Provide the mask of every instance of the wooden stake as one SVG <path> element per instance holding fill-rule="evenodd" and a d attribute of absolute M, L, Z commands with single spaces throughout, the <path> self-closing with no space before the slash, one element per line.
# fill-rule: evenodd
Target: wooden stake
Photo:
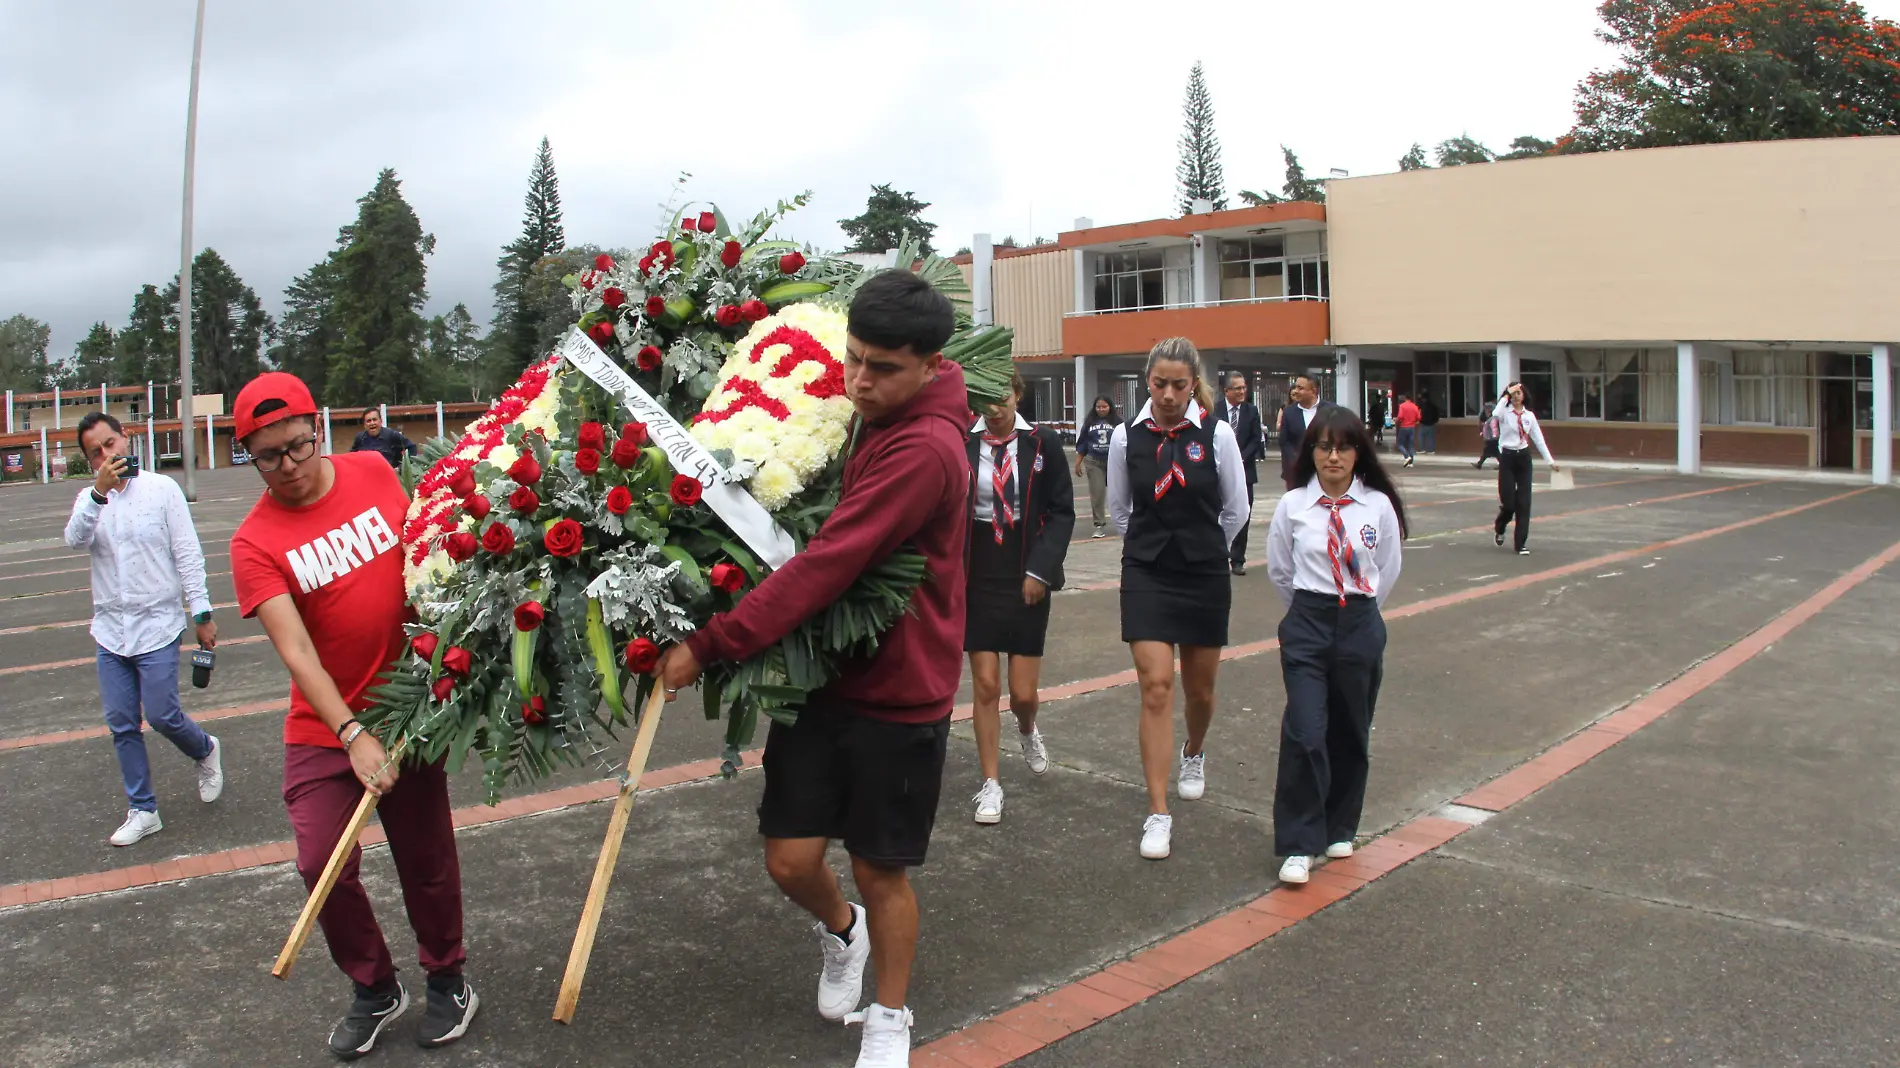
<path fill-rule="evenodd" d="M 342 866 L 357 843 L 371 813 L 378 803 L 379 795 L 365 789 L 363 796 L 343 831 L 321 876 L 310 892 L 302 911 L 270 974 L 282 980 L 287 979 L 292 967 L 316 924 L 316 920 L 339 876 Z"/>
<path fill-rule="evenodd" d="M 553 1015 L 556 1021 L 568 1024 L 572 1022 L 604 907 L 605 898 L 613 876 L 635 794 L 648 762 L 665 702 L 665 692 L 657 681 L 642 714 L 624 782 L 616 801 L 573 943 Z"/>

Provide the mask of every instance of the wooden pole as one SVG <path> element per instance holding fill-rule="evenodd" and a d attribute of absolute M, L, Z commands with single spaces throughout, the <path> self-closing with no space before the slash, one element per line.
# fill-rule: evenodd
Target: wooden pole
<path fill-rule="evenodd" d="M 292 967 L 315 926 L 317 918 L 340 875 L 341 869 L 358 842 L 370 815 L 377 806 L 380 796 L 366 789 L 363 796 L 338 840 L 320 878 L 312 888 L 300 915 L 270 974 L 282 980 L 287 979 Z M 399 744 L 395 750 L 387 754 L 387 763 L 394 765 L 400 758 L 403 746 Z"/>
<path fill-rule="evenodd" d="M 605 898 L 615 870 L 634 796 L 649 759 L 665 699 L 663 687 L 656 682 L 642 715 L 624 781 L 616 801 L 573 943 L 553 1015 L 554 1020 L 567 1024 L 572 1022 L 604 907 Z"/>

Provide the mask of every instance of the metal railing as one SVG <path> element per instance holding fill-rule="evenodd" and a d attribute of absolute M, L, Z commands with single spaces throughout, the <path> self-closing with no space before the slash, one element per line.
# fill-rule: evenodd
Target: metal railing
<path fill-rule="evenodd" d="M 1214 301 L 1190 301 L 1122 308 L 1080 310 L 1065 313 L 1063 318 L 1072 318 L 1162 310 L 1171 310 L 1274 303 L 1330 303 L 1330 297 L 1313 295 L 1282 295 L 1267 297 L 1242 298 Z"/>

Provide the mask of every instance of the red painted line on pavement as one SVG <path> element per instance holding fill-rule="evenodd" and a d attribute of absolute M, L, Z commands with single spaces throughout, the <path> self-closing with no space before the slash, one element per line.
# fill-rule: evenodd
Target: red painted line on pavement
<path fill-rule="evenodd" d="M 1617 504 L 1605 505 L 1534 517 L 1540 522 L 1612 511 L 1644 505 L 1676 501 L 1727 492 L 1769 484 L 1770 480 L 1759 480 L 1672 495 Z M 1446 531 L 1424 537 L 1437 537 L 1452 533 L 1485 533 L 1495 529 L 1489 523 L 1453 531 Z"/>
<path fill-rule="evenodd" d="M 9 636 L 47 630 L 68 629 L 92 625 L 92 617 L 82 619 L 32 625 L 4 629 L 0 629 L 0 637 Z M 213 610 L 223 610 L 237 607 L 236 602 L 213 604 Z"/>
<path fill-rule="evenodd" d="M 1281 886 L 1131 956 L 1007 1010 L 948 1033 L 911 1053 L 912 1068 L 1000 1068 L 1095 1025 L 1173 986 L 1208 971 L 1471 829 L 1469 824 L 1423 814 L 1374 839 L 1348 859 L 1323 862 L 1304 887 Z M 1458 799 L 1460 804 L 1501 812 L 1573 770 L 1723 678 L 1900 557 L 1898 542 L 1715 656 L 1709 658 L 1650 695 Z"/>
<path fill-rule="evenodd" d="M 15 575 L 0 575 L 0 581 L 9 581 L 19 579 L 56 576 L 60 575 L 90 573 L 90 566 L 29 573 Z M 217 557 L 228 556 L 229 552 L 208 552 L 203 555 L 208 560 Z M 33 561 L 18 561 L 10 563 L 0 563 L 0 568 L 25 563 L 33 563 Z M 82 556 L 76 556 L 71 559 L 87 559 Z M 228 571 L 219 574 L 230 575 Z"/>
<path fill-rule="evenodd" d="M 1424 508 L 1487 501 L 1494 501 L 1498 499 L 1495 493 L 1463 498 L 1415 502 L 1406 502 L 1408 512 Z M 1573 488 L 1578 491 L 1659 481 L 1667 476 L 1648 476 L 1615 480 L 1598 483 L 1579 484 Z M 1545 487 L 1546 492 L 1560 492 Z"/>
<path fill-rule="evenodd" d="M 0 738 L 0 752 L 110 736 L 110 728 L 98 726 L 13 738 Z M 287 701 L 276 700 L 189 713 L 190 718 L 196 722 L 203 723 L 273 711 L 287 711 Z"/>
<path fill-rule="evenodd" d="M 0 668 L 0 677 L 42 671 L 94 665 L 96 661 L 96 655 L 73 659 Z M 268 641 L 267 635 L 255 635 L 218 640 L 218 648 L 246 645 Z M 182 648 L 181 655 L 188 655 Z"/>
<path fill-rule="evenodd" d="M 0 601 L 22 600 L 89 592 L 90 586 L 85 586 L 18 594 L 0 595 Z M 207 580 L 211 578 L 227 577 L 232 574 L 228 572 L 208 572 L 205 576 Z M 0 582 L 12 581 L 26 576 L 14 576 L 8 577 L 0 576 Z"/>

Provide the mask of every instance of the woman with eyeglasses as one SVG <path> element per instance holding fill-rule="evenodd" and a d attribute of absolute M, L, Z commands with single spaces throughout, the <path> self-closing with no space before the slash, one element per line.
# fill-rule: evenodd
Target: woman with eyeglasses
<path fill-rule="evenodd" d="M 1269 528 L 1268 576 L 1288 609 L 1278 628 L 1286 702 L 1282 725 L 1274 809 L 1275 854 L 1285 858 L 1278 879 L 1293 886 L 1307 883 L 1313 856 L 1351 857 L 1368 779 L 1370 730 L 1381 681 L 1386 632 L 1380 609 L 1400 575 L 1402 541 L 1408 531 L 1402 500 L 1379 460 L 1367 427 L 1347 409 L 1335 407 L 1320 411 L 1304 440 L 1296 469 L 1301 484 L 1281 498 Z"/>
<path fill-rule="evenodd" d="M 1114 430 L 1108 467 L 1110 512 L 1116 529 L 1124 536 L 1120 596 L 1123 640 L 1129 644 L 1140 686 L 1139 744 L 1150 809 L 1140 842 L 1140 856 L 1157 860 L 1170 856 L 1172 821 L 1167 802 L 1168 771 L 1178 758 L 1178 797 L 1196 800 L 1205 793 L 1205 741 L 1214 710 L 1215 682 L 1222 647 L 1227 643 L 1231 600 L 1230 545 L 1249 519 L 1246 477 L 1238 439 L 1229 423 L 1210 417 L 1211 397 L 1197 348 L 1185 338 L 1169 338 L 1153 346 L 1145 373 L 1150 399 L 1133 421 Z M 1188 738 L 1178 752 L 1174 748 L 1173 687 L 1178 652 Z"/>

